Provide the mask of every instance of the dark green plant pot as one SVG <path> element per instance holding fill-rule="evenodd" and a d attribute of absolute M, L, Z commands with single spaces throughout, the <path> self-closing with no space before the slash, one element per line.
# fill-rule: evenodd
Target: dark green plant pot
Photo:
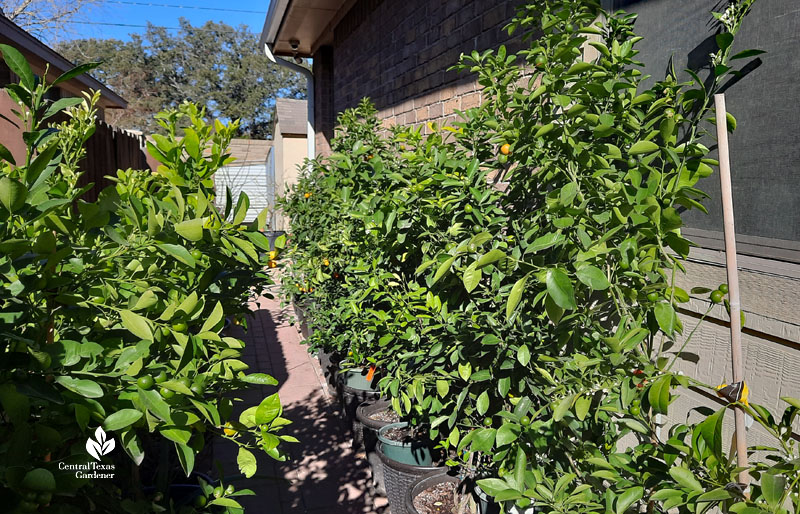
<path fill-rule="evenodd" d="M 500 514 L 500 505 L 487 495 L 477 484 L 474 489 L 475 498 L 476 498 L 480 514 Z"/>
<path fill-rule="evenodd" d="M 372 402 L 380 399 L 380 391 L 377 387 L 377 379 L 373 379 L 372 383 L 368 382 L 361 372 L 356 370 L 339 371 L 338 380 L 340 388 L 339 394 L 341 403 L 342 414 L 345 419 L 352 428 L 352 435 L 355 443 L 360 445 L 361 426 L 356 417 L 356 411 L 359 405 L 366 401 Z"/>
<path fill-rule="evenodd" d="M 387 425 L 381 428 L 378 433 L 378 439 L 382 444 L 383 451 L 386 457 L 400 463 L 412 466 L 430 466 L 434 463 L 431 451 L 431 443 L 428 441 L 419 441 L 415 440 L 408 442 L 401 442 L 387 439 L 384 434 L 389 430 L 395 428 L 403 428 L 408 426 L 408 422 L 401 422 Z"/>

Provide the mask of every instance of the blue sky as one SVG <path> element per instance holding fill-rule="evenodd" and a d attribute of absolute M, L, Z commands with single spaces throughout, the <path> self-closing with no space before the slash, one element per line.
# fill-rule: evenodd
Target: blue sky
<path fill-rule="evenodd" d="M 266 16 L 270 0 L 109 0 L 94 8 L 82 19 L 86 22 L 133 25 L 146 25 L 148 21 L 156 25 L 171 27 L 177 27 L 179 17 L 187 18 L 195 26 L 201 25 L 207 21 L 223 22 L 235 26 L 242 24 L 249 26 L 251 31 L 260 33 Z M 145 28 L 121 26 L 76 23 L 71 26 L 71 38 L 114 38 L 127 40 L 131 32 L 142 33 Z M 187 6 L 183 8 L 166 7 L 165 4 Z M 256 12 L 235 12 L 239 10 Z M 208 8 L 220 10 L 201 9 L 198 8 Z"/>

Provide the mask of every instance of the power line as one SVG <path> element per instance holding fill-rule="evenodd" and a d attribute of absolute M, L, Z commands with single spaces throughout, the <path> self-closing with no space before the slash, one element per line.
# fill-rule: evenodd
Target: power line
<path fill-rule="evenodd" d="M 104 0 L 104 3 L 110 3 L 128 5 L 132 5 L 152 7 L 161 7 L 185 9 L 205 10 L 212 11 L 232 12 L 254 14 L 265 14 L 265 12 L 261 11 L 225 8 L 209 7 L 172 4 L 141 2 L 126 0 Z"/>
<path fill-rule="evenodd" d="M 69 23 L 89 25 L 112 26 L 138 28 L 155 28 L 169 30 L 181 30 L 185 27 L 173 27 L 153 25 L 130 24 L 120 23 L 100 22 L 78 21 L 71 21 Z M 225 30 L 207 29 L 195 27 L 189 27 L 190 30 L 197 31 L 223 33 L 231 33 L 240 32 L 237 30 Z M 258 34 L 253 32 L 247 32 L 250 34 Z"/>

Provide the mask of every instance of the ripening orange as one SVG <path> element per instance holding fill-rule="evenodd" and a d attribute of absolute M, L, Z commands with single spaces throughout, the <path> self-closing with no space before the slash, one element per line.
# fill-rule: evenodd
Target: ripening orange
<path fill-rule="evenodd" d="M 311 197 L 311 193 L 310 192 L 306 192 L 304 195 L 305 198 L 307 199 Z"/>
<path fill-rule="evenodd" d="M 326 257 L 323 261 L 323 265 L 325 266 L 329 266 L 330 264 L 329 260 Z"/>
<path fill-rule="evenodd" d="M 269 268 L 276 268 L 277 266 L 277 262 L 274 260 L 269 260 L 268 265 Z"/>
<path fill-rule="evenodd" d="M 506 143 L 501 146 L 500 151 L 503 155 L 509 155 L 511 152 L 511 148 L 510 144 Z"/>

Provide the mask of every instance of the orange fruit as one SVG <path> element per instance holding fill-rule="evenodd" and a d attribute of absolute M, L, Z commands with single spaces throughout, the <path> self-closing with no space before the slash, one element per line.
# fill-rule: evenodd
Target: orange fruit
<path fill-rule="evenodd" d="M 506 143 L 501 146 L 500 151 L 503 155 L 509 155 L 511 152 L 511 148 L 510 144 Z"/>
<path fill-rule="evenodd" d="M 224 427 L 224 431 L 225 435 L 232 436 L 236 434 L 238 432 L 234 429 L 233 429 L 230 423 L 226 423 Z"/>
<path fill-rule="evenodd" d="M 275 250 L 273 250 L 269 252 L 269 258 L 272 260 L 276 259 L 278 254 L 279 253 Z"/>
<path fill-rule="evenodd" d="M 308 192 L 304 194 L 304 197 L 307 199 L 311 197 L 311 193 Z"/>
<path fill-rule="evenodd" d="M 323 265 L 325 266 L 329 266 L 330 264 L 329 260 L 326 257 L 323 261 Z"/>
<path fill-rule="evenodd" d="M 268 265 L 269 268 L 276 268 L 277 266 L 277 262 L 273 260 L 269 260 Z"/>

